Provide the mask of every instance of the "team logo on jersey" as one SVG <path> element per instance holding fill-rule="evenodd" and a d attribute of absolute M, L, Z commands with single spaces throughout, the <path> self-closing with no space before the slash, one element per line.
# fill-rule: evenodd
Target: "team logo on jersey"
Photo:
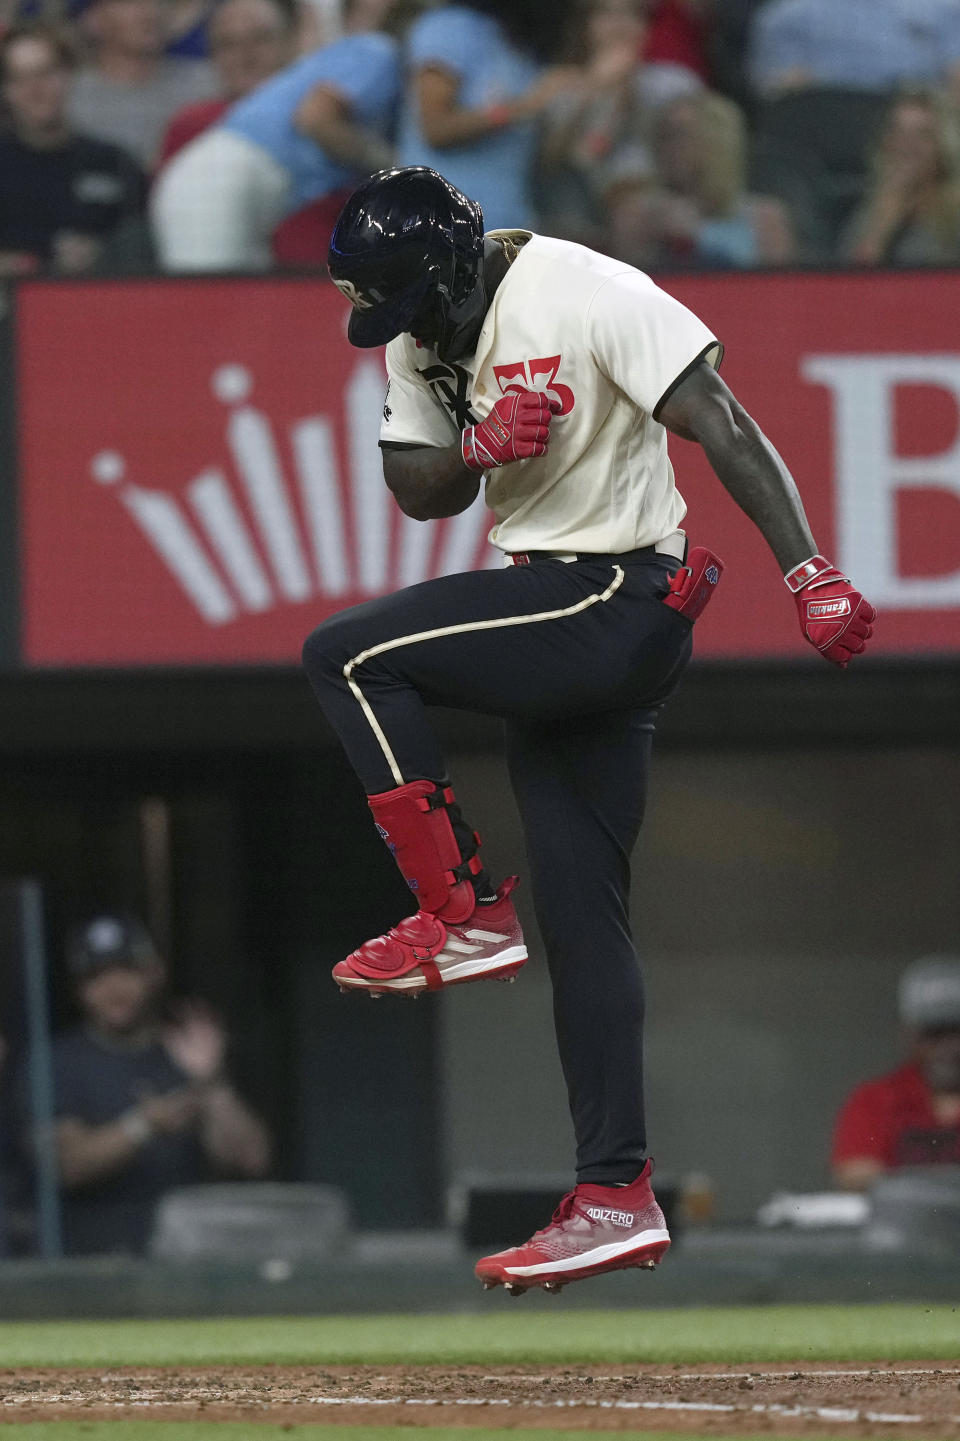
<path fill-rule="evenodd" d="M 384 397 L 383 410 L 382 412 L 384 421 L 388 423 L 391 420 L 393 412 L 389 404 L 390 386 L 390 381 L 388 381 L 387 388 Z"/>
<path fill-rule="evenodd" d="M 562 354 L 552 356 L 518 361 L 510 364 L 494 365 L 493 370 L 503 394 L 528 390 L 542 392 L 560 404 L 559 415 L 567 415 L 575 406 L 575 395 L 569 386 L 555 380 L 562 361 Z"/>
<path fill-rule="evenodd" d="M 474 416 L 469 407 L 469 391 L 471 380 L 469 372 L 455 364 L 437 362 L 418 371 L 438 399 L 454 420 L 459 430 L 478 423 L 478 418 Z"/>

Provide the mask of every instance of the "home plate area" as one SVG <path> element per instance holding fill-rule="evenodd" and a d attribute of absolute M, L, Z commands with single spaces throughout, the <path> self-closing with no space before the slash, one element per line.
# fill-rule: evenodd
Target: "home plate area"
<path fill-rule="evenodd" d="M 960 1435 L 960 1368 L 882 1363 L 845 1368 L 804 1365 L 731 1368 L 598 1367 L 493 1369 L 489 1367 L 241 1367 L 98 1370 L 25 1370 L 0 1372 L 0 1421 L 147 1417 L 175 1420 L 257 1420 L 286 1424 L 321 1422 L 331 1424 L 537 1428 L 581 1430 L 669 1430 L 721 1436 L 750 1432 L 797 1436 L 913 1435 L 922 1438 Z"/>

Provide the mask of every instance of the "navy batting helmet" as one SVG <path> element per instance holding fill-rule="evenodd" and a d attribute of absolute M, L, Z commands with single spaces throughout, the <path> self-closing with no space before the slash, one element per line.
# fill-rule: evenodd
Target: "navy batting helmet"
<path fill-rule="evenodd" d="M 482 267 L 484 248 L 482 209 L 434 170 L 424 167 L 408 167 L 382 171 L 370 177 L 350 196 L 333 229 L 328 258 L 329 275 L 354 306 L 347 333 L 351 342 L 360 347 L 380 346 L 406 331 L 434 347 L 442 359 L 454 359 L 472 349 L 487 308 Z"/>

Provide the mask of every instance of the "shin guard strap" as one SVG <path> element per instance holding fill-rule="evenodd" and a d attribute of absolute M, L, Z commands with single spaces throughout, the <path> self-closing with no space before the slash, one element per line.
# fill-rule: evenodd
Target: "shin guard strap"
<path fill-rule="evenodd" d="M 468 885 L 469 878 L 483 870 L 476 852 L 464 858 L 457 840 L 451 818 L 451 809 L 457 805 L 452 788 L 439 786 L 430 781 L 414 781 L 387 792 L 368 796 L 368 801 L 378 832 L 391 851 L 402 874 L 423 910 L 435 913 L 445 908 L 457 887 Z M 471 895 L 464 894 L 462 910 L 468 915 L 473 903 Z"/>

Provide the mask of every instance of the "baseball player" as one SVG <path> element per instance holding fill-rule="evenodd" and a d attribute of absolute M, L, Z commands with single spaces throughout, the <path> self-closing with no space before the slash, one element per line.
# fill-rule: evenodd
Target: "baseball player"
<path fill-rule="evenodd" d="M 779 561 L 806 640 L 841 668 L 866 644 L 875 612 L 846 577 L 818 553 L 796 489 L 783 462 L 716 373 L 723 347 L 707 326 L 638 270 L 580 246 L 521 230 L 484 233 L 481 209 L 433 170 L 414 167 L 379 172 L 353 193 L 333 230 L 330 275 L 353 304 L 348 336 L 359 347 L 386 345 L 388 383 L 380 441 L 385 481 L 404 513 L 422 521 L 458 514 L 475 501 L 482 479 L 504 567 L 431 580 L 331 616 L 306 639 L 304 660 L 312 685 L 367 793 L 375 824 L 417 899 L 418 911 L 338 964 L 332 973 L 342 989 L 413 995 L 487 977 L 513 978 L 528 957 L 510 895 L 516 876 L 495 887 L 480 858 L 479 839 L 462 817 L 425 708 L 441 704 L 505 717 L 509 773 L 523 821 L 536 910 L 553 985 L 555 1026 L 577 1142 L 577 1185 L 531 1241 L 477 1263 L 484 1286 L 503 1284 L 514 1294 L 626 1267 L 654 1267 L 670 1243 L 652 1188 L 644 1121 L 642 1063 L 643 990 L 628 919 L 629 859 L 641 825 L 654 721 L 690 659 L 692 623 L 719 578 L 721 562 L 700 547 L 686 555 L 685 510 L 667 453 L 667 431 L 701 443 L 721 483 L 757 525 Z"/>

